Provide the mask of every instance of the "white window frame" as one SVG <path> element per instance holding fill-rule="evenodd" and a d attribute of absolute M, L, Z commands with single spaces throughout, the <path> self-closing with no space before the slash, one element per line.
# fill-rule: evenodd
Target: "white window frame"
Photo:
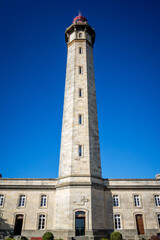
<path fill-rule="evenodd" d="M 155 199 L 155 201 L 156 207 L 160 207 L 160 195 L 154 195 Z"/>
<path fill-rule="evenodd" d="M 46 207 L 47 207 L 47 195 L 46 194 L 42 194 L 40 200 L 40 206 L 41 208 Z"/>
<path fill-rule="evenodd" d="M 3 207 L 4 205 L 4 201 L 5 197 L 4 194 L 0 194 L 0 207 Z"/>
<path fill-rule="evenodd" d="M 44 230 L 46 225 L 46 215 L 44 214 L 39 214 L 38 219 L 38 230 Z"/>
<path fill-rule="evenodd" d="M 115 195 L 117 194 L 113 195 L 113 206 L 115 207 L 119 207 L 120 206 L 119 195 Z"/>
<path fill-rule="evenodd" d="M 135 193 L 134 198 L 134 206 L 137 207 L 141 207 L 141 200 L 140 195 L 137 194 L 137 196 Z"/>
<path fill-rule="evenodd" d="M 114 214 L 114 225 L 116 230 L 118 230 L 122 229 L 121 215 L 119 214 Z"/>
<path fill-rule="evenodd" d="M 26 197 L 24 194 L 20 194 L 22 195 L 19 195 L 19 198 L 18 207 L 25 207 Z"/>

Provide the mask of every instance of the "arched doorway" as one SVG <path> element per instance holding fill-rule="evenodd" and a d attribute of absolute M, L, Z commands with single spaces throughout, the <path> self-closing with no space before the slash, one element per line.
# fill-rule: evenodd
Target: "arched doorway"
<path fill-rule="evenodd" d="M 85 234 L 85 212 L 81 211 L 79 211 L 75 213 L 75 235 L 78 236 L 84 236 Z"/>
<path fill-rule="evenodd" d="M 21 235 L 22 228 L 23 222 L 23 215 L 22 214 L 18 214 L 18 216 L 17 214 L 15 220 L 14 235 Z"/>
<path fill-rule="evenodd" d="M 144 235 L 144 229 L 143 218 L 142 214 L 138 214 L 134 217 L 136 217 L 136 222 L 138 235 Z"/>

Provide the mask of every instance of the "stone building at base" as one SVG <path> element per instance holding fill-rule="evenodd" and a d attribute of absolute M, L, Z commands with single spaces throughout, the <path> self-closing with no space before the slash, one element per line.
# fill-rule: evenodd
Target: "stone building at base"
<path fill-rule="evenodd" d="M 122 233 L 124 239 L 148 239 L 160 232 L 160 177 L 158 174 L 155 179 L 103 179 L 101 173 L 101 168 L 98 125 L 93 58 L 93 46 L 95 38 L 95 33 L 84 17 L 78 16 L 73 21 L 72 25 L 66 29 L 65 38 L 68 49 L 63 117 L 59 171 L 59 177 L 55 179 L 0 179 L 0 216 L 1 220 L 0 231 L 1 239 L 13 232 L 14 236 L 25 235 L 28 239 L 42 237 L 45 232 L 49 231 L 53 233 L 55 239 L 61 238 L 66 240 L 71 238 L 78 239 L 99 239 L 103 237 L 107 237 L 114 230 Z"/>

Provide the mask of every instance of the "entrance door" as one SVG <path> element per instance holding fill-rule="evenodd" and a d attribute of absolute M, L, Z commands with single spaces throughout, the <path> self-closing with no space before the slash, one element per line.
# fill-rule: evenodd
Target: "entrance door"
<path fill-rule="evenodd" d="M 85 234 L 85 212 L 81 211 L 77 212 L 75 214 L 75 235 L 78 236 L 84 236 Z"/>
<path fill-rule="evenodd" d="M 137 229 L 138 235 L 143 235 L 144 233 L 143 217 L 141 214 L 137 214 L 139 215 L 136 215 L 136 219 Z"/>
<path fill-rule="evenodd" d="M 14 231 L 14 235 L 21 235 L 23 220 L 23 215 L 19 214 L 20 215 L 16 215 L 15 224 Z"/>

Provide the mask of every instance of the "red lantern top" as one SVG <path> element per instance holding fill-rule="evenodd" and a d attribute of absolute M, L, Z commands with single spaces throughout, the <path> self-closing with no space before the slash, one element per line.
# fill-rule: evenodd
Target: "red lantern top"
<path fill-rule="evenodd" d="M 73 23 L 80 22 L 87 22 L 87 19 L 85 17 L 81 16 L 81 13 L 78 13 L 80 14 L 73 19 Z"/>

